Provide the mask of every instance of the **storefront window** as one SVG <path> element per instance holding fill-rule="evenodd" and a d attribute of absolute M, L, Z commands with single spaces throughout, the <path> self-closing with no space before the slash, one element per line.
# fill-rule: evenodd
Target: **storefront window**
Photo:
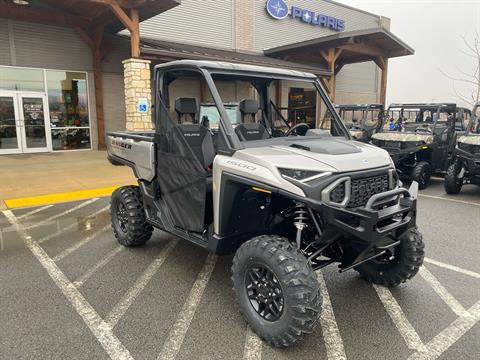
<path fill-rule="evenodd" d="M 14 68 L 8 67 L 0 67 L 0 90 L 22 91 L 41 92 L 45 91 L 44 83 L 43 70 L 39 69 Z"/>
<path fill-rule="evenodd" d="M 86 73 L 55 71 L 46 71 L 48 99 L 49 105 L 53 150 L 69 150 L 90 148 L 89 114 L 88 109 Z"/>

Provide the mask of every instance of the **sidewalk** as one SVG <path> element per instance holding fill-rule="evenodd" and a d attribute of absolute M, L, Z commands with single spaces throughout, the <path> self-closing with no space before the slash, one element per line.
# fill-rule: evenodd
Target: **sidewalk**
<path fill-rule="evenodd" d="M 76 192 L 86 190 L 93 190 L 79 194 L 97 193 L 101 190 L 128 184 L 135 184 L 136 180 L 130 168 L 123 166 L 114 166 L 109 163 L 105 151 L 80 151 L 76 152 L 69 152 L 40 154 L 0 155 L 0 209 L 6 209 L 5 200 L 45 195 Z M 56 196 L 51 198 L 60 200 L 61 196 Z"/>

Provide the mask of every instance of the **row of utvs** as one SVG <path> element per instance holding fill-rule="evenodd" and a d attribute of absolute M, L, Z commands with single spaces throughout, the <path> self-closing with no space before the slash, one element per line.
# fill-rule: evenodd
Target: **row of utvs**
<path fill-rule="evenodd" d="M 290 346 L 312 332 L 320 319 L 322 300 L 316 271 L 335 262 L 341 273 L 353 269 L 366 281 L 390 287 L 399 285 L 416 275 L 424 260 L 424 244 L 416 223 L 418 183 L 427 184 L 418 173 L 429 174 L 446 168 L 447 155 L 456 157 L 451 172 L 457 189 L 468 178 L 473 182 L 478 180 L 480 135 L 468 124 L 469 133 L 462 137 L 456 150 L 454 144 L 455 125 L 439 116 L 448 105 L 426 106 L 432 115 L 432 121 L 404 122 L 401 131 L 374 131 L 373 142 L 389 151 L 355 140 L 330 101 L 315 75 L 296 71 L 218 62 L 184 60 L 157 65 L 155 69 L 155 130 L 146 132 L 115 132 L 107 134 L 108 158 L 112 164 L 131 166 L 139 185 L 119 188 L 111 196 L 112 227 L 116 238 L 124 246 L 141 246 L 151 238 L 154 227 L 191 242 L 218 255 L 234 255 L 231 271 L 236 302 L 251 328 L 263 339 L 274 346 Z M 328 126 L 312 129 L 304 123 L 295 124 L 284 119 L 288 126 L 276 127 L 274 118 L 283 118 L 274 104 L 270 90 L 280 81 L 301 82 L 315 89 L 329 120 Z M 172 100 L 170 84 L 185 77 L 205 83 L 212 100 L 200 106 L 198 99 L 176 93 Z M 224 88 L 239 81 L 250 84 L 256 94 L 233 105 L 222 98 L 217 83 Z M 409 189 L 403 188 L 399 179 L 399 169 L 417 174 Z M 238 111 L 241 115 L 239 123 L 232 119 Z"/>

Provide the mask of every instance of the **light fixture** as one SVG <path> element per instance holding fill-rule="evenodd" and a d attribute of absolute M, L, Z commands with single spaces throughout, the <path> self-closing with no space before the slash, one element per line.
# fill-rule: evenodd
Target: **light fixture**
<path fill-rule="evenodd" d="M 29 5 L 29 1 L 25 0 L 13 0 L 13 4 L 14 3 L 18 5 Z"/>

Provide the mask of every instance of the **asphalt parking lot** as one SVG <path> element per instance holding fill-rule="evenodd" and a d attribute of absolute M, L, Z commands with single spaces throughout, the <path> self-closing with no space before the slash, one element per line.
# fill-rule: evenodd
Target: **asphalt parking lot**
<path fill-rule="evenodd" d="M 461 194 L 454 197 L 445 195 L 442 180 L 434 179 L 431 187 L 420 194 L 417 222 L 426 242 L 426 261 L 421 273 L 410 282 L 391 290 L 366 284 L 354 271 L 339 275 L 334 264 L 319 274 L 324 300 L 321 324 L 305 341 L 290 349 L 272 349 L 250 332 L 233 301 L 230 277 L 231 257 L 217 258 L 194 246 L 157 231 L 146 246 L 132 249 L 123 248 L 115 242 L 110 226 L 107 198 L 0 212 L 0 358 L 77 359 L 262 359 L 480 359 L 480 189 L 474 186 L 465 186 Z"/>

